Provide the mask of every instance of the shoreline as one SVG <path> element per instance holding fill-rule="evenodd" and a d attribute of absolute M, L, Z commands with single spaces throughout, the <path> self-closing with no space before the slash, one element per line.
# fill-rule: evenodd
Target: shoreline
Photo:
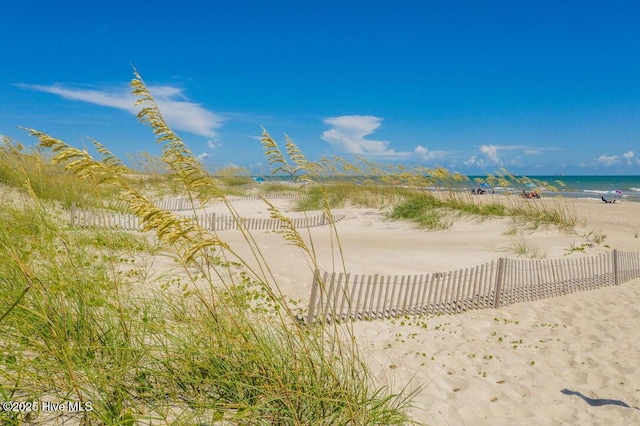
<path fill-rule="evenodd" d="M 482 187 L 489 192 L 493 191 L 497 194 L 514 195 L 520 195 L 523 189 L 527 191 L 534 189 L 542 190 L 542 197 L 554 197 L 588 199 L 599 201 L 601 196 L 628 202 L 640 202 L 640 176 L 631 175 L 613 176 L 528 176 L 531 180 L 551 186 L 554 190 L 544 189 L 544 185 L 539 187 L 516 184 L 504 187 L 500 186 L 492 187 Z M 437 187 L 433 186 L 420 188 L 419 189 L 432 192 L 451 189 L 456 192 L 469 192 L 481 185 L 474 182 L 476 178 L 483 180 L 487 180 L 487 176 L 468 176 L 469 180 L 455 183 L 448 187 Z M 265 180 L 261 183 L 266 184 L 275 183 L 285 185 L 292 185 L 292 182 L 277 176 L 259 176 Z M 367 179 L 363 177 L 351 177 L 346 180 L 351 180 L 356 184 Z M 567 183 L 563 182 L 563 177 L 572 180 Z M 562 184 L 557 183 L 559 180 Z"/>

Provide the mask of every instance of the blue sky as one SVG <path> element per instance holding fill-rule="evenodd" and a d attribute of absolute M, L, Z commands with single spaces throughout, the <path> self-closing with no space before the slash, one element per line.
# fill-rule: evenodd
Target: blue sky
<path fill-rule="evenodd" d="M 356 154 L 374 161 L 444 167 L 466 174 L 483 174 L 503 167 L 521 174 L 640 174 L 640 1 L 455 1 L 279 1 L 211 1 L 199 0 L 142 2 L 15 1 L 3 3 L 0 26 L 0 133 L 26 144 L 34 143 L 18 126 L 34 128 L 81 148 L 96 139 L 120 156 L 141 151 L 159 153 L 150 129 L 137 122 L 129 85 L 135 66 L 149 86 L 169 123 L 209 166 L 243 165 L 256 173 L 266 170 L 259 139 L 262 125 L 279 142 L 287 134 L 312 160 L 336 154 L 348 158 Z"/>

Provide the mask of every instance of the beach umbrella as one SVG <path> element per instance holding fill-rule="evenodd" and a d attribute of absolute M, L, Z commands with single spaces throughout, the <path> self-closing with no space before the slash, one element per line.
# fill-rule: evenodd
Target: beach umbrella
<path fill-rule="evenodd" d="M 254 178 L 255 181 L 259 183 L 260 183 L 265 181 L 265 179 L 261 177 L 258 177 Z"/>
<path fill-rule="evenodd" d="M 489 192 L 492 188 L 491 187 L 488 183 L 484 182 L 483 182 L 479 184 L 477 188 L 478 189 L 485 192 Z"/>
<path fill-rule="evenodd" d="M 623 196 L 623 192 L 620 190 L 612 190 L 607 192 L 611 193 L 609 194 L 614 194 L 616 198 L 621 197 Z"/>

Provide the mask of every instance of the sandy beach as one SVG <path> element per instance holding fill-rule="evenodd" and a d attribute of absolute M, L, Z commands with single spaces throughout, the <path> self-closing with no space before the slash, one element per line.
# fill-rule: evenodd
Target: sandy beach
<path fill-rule="evenodd" d="M 353 323 L 353 329 L 359 346 L 376 380 L 384 385 L 413 392 L 414 408 L 410 414 L 421 424 L 455 425 L 574 424 L 640 424 L 640 341 L 637 329 L 640 310 L 640 279 L 622 285 L 494 309 L 474 310 L 461 314 Z M 529 228 L 506 219 L 480 221 L 466 217 L 457 218 L 449 229 L 438 231 L 420 230 L 410 223 L 386 220 L 383 213 L 375 209 L 344 208 L 335 211 L 347 216 L 335 225 L 344 258 L 344 270 L 356 274 L 402 274 L 441 272 L 472 266 L 502 257 L 517 258 L 514 246 L 525 244 L 536 257 L 548 259 L 594 255 L 615 249 L 640 252 L 640 203 L 607 204 L 594 200 L 547 199 L 546 202 L 562 203 L 579 218 L 574 232 L 564 232 L 551 227 Z M 290 245 L 274 232 L 254 231 L 255 236 L 285 295 L 308 302 L 311 285 L 311 268 L 300 249 Z M 311 229 L 305 240 L 313 245 L 320 268 L 330 271 L 343 269 L 335 235 L 325 226 Z M 233 204 L 242 217 L 268 217 L 266 206 L 259 201 L 239 201 Z M 304 213 L 291 211 L 291 201 L 278 199 L 275 203 L 288 217 L 298 217 Z M 223 237 L 242 252 L 242 238 L 237 231 L 226 231 Z M 207 212 L 223 213 L 224 206 L 207 208 Z M 570 250 L 584 244 L 584 251 Z"/>

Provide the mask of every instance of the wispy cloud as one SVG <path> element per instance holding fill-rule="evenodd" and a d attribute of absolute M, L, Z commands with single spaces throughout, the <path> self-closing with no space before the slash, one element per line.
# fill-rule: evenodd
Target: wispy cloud
<path fill-rule="evenodd" d="M 616 164 L 620 161 L 620 157 L 616 155 L 610 156 L 604 155 L 600 155 L 602 156 L 598 157 L 597 162 L 601 165 L 608 167 Z"/>
<path fill-rule="evenodd" d="M 479 159 L 477 155 L 471 155 L 467 160 L 463 162 L 464 165 L 468 167 L 477 167 L 484 168 L 488 165 L 484 159 L 480 158 Z"/>
<path fill-rule="evenodd" d="M 479 167 L 496 166 L 523 166 L 524 164 L 518 152 L 520 152 L 526 156 L 540 155 L 544 151 L 556 151 L 560 148 L 552 147 L 541 147 L 517 145 L 500 145 L 486 144 L 480 146 L 477 153 L 471 155 L 464 163 L 465 165 Z M 506 152 L 516 152 L 515 154 L 507 155 Z"/>
<path fill-rule="evenodd" d="M 210 138 L 215 138 L 217 134 L 216 130 L 222 126 L 224 119 L 219 115 L 207 110 L 197 103 L 189 102 L 184 94 L 183 89 L 169 86 L 150 86 L 149 89 L 168 124 L 175 129 Z M 27 84 L 21 84 L 17 86 L 27 89 L 49 93 L 71 100 L 85 102 L 123 110 L 136 115 L 141 108 L 134 106 L 135 98 L 129 91 L 128 86 L 107 90 L 101 90 L 73 87 L 57 84 L 51 86 Z"/>
<path fill-rule="evenodd" d="M 202 162 L 211 157 L 210 154 L 206 153 L 202 153 L 198 155 L 197 156 L 198 160 L 200 160 Z"/>
<path fill-rule="evenodd" d="M 209 139 L 207 142 L 207 146 L 211 149 L 215 149 L 223 145 L 222 142 L 220 142 L 216 140 Z"/>
<path fill-rule="evenodd" d="M 367 115 L 349 115 L 327 118 L 323 122 L 332 128 L 322 133 L 322 139 L 334 146 L 344 153 L 368 156 L 391 157 L 406 157 L 412 154 L 409 152 L 398 152 L 393 149 L 389 148 L 389 142 L 377 140 L 367 139 L 366 137 L 373 134 L 381 125 L 383 119 L 379 117 Z"/>
<path fill-rule="evenodd" d="M 620 155 L 602 155 L 597 158 L 597 163 L 602 166 L 609 167 L 620 164 L 622 162 L 626 163 L 629 166 L 635 163 L 640 164 L 640 163 L 637 159 L 636 161 L 634 151 L 629 151 Z"/>

